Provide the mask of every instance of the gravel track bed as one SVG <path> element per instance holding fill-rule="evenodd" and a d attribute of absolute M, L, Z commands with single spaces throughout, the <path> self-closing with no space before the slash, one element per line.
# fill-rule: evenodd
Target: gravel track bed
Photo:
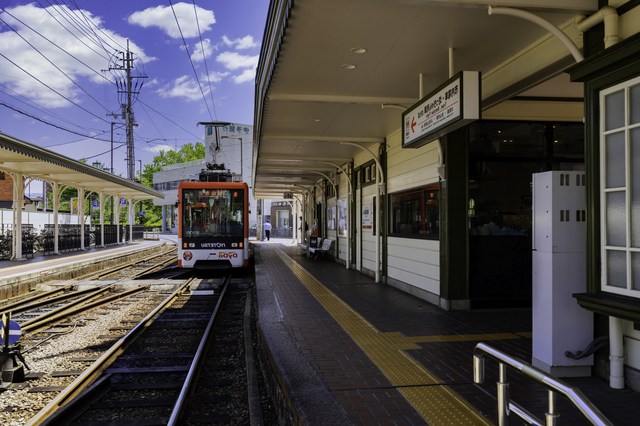
<path fill-rule="evenodd" d="M 28 393 L 28 389 L 35 387 L 68 386 L 78 376 L 64 377 L 51 377 L 50 373 L 54 371 L 81 370 L 87 367 L 89 363 L 73 362 L 69 359 L 80 357 L 99 356 L 111 345 L 105 345 L 105 341 L 97 336 L 109 334 L 117 334 L 108 330 L 119 325 L 122 320 L 140 319 L 141 310 L 150 311 L 149 304 L 132 303 L 128 305 L 120 306 L 118 310 L 110 310 L 105 314 L 96 315 L 91 312 L 87 312 L 82 316 L 96 319 L 84 321 L 84 326 L 78 326 L 72 333 L 48 339 L 49 344 L 39 346 L 24 354 L 25 359 L 32 371 L 48 373 L 38 379 L 27 381 L 28 387 L 20 390 L 10 390 L 0 393 L 0 423 L 4 426 L 23 426 L 36 414 L 57 396 L 57 392 L 35 393 Z M 154 293 L 145 293 L 145 301 L 157 300 L 158 303 L 168 296 L 164 295 L 160 297 Z M 36 342 L 48 336 L 48 333 L 29 336 L 29 342 Z M 30 348 L 30 343 L 24 346 L 23 350 Z M 105 311 L 99 307 L 94 311 Z"/>
<path fill-rule="evenodd" d="M 53 371 L 82 370 L 88 367 L 92 362 L 71 362 L 71 358 L 99 356 L 127 331 L 108 331 L 115 327 L 131 327 L 136 324 L 122 321 L 140 320 L 162 300 L 166 298 L 168 294 L 145 293 L 133 296 L 128 299 L 135 303 L 123 305 L 121 300 L 117 309 L 111 310 L 96 308 L 97 313 L 87 312 L 82 316 L 91 318 L 70 334 L 56 337 L 25 354 L 26 361 L 34 372 L 46 372 L 42 378 L 28 381 L 25 389 L 0 392 L 0 426 L 22 426 L 57 396 L 57 392 L 37 393 L 27 393 L 29 387 L 68 386 L 77 376 L 52 378 L 49 373 Z M 199 401 L 191 415 L 226 415 L 230 419 L 216 424 L 229 425 L 249 425 L 249 415 L 243 335 L 244 294 L 236 304 L 219 319 L 207 362 L 210 368 L 204 367 L 199 380 L 204 384 L 198 387 L 195 398 Z M 156 355 L 160 350 L 165 354 L 182 354 L 193 349 L 181 343 L 188 340 L 187 334 L 200 334 L 200 330 L 192 328 L 194 324 L 199 324 L 198 311 L 207 311 L 206 304 L 193 304 L 178 302 L 167 311 L 174 315 L 168 317 L 178 321 L 157 322 L 148 330 L 149 342 L 139 341 L 129 347 L 126 355 Z M 152 417 L 168 417 L 172 407 L 121 408 L 114 418 L 114 410 L 93 410 L 82 417 L 83 420 L 111 420 L 139 418 L 145 412 Z M 115 401 L 136 400 L 167 400 L 175 398 L 180 389 L 138 389 L 117 391 L 108 398 Z M 117 374 L 112 376 L 112 384 L 155 384 L 168 381 L 182 382 L 186 373 L 169 373 L 141 374 Z M 278 420 L 262 376 L 260 367 L 256 365 L 260 390 L 261 403 L 265 425 L 278 425 Z M 162 367 L 184 366 L 188 358 L 173 357 L 162 360 Z M 255 325 L 255 297 L 252 309 L 252 335 L 255 349 L 258 338 Z M 42 338 L 38 336 L 23 337 L 25 350 Z M 190 327 L 170 331 L 178 335 L 163 335 L 162 325 L 170 328 L 179 326 Z M 142 358 L 126 365 L 145 367 L 149 364 Z M 173 346 L 154 345 L 159 337 L 163 341 L 170 342 Z M 207 403 L 206 398 L 214 398 L 216 403 Z M 224 386 L 209 386 L 222 381 Z M 110 367 L 119 368 L 119 360 Z M 185 312 L 190 313 L 184 322 Z M 114 339 L 103 338 L 110 334 Z"/>

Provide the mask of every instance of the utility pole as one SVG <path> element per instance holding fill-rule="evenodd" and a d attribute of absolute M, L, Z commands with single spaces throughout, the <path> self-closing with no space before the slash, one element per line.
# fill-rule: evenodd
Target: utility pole
<path fill-rule="evenodd" d="M 120 52 L 122 56 L 121 61 L 122 65 L 111 67 L 108 70 L 118 70 L 126 72 L 126 81 L 122 82 L 118 81 L 118 93 L 125 94 L 126 96 L 125 102 L 121 102 L 122 118 L 125 119 L 127 144 L 128 153 L 127 157 L 127 178 L 133 181 L 135 178 L 135 157 L 133 131 L 133 127 L 136 127 L 132 106 L 135 101 L 133 95 L 138 95 L 142 85 L 137 83 L 133 86 L 133 79 L 140 78 L 147 78 L 147 76 L 139 75 L 136 76 L 132 75 L 132 71 L 135 67 L 133 65 L 134 59 L 133 54 L 129 49 L 129 40 L 127 40 L 127 52 Z"/>

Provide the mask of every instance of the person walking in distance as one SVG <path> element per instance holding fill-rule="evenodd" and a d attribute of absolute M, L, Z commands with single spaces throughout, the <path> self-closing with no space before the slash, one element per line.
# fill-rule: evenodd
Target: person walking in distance
<path fill-rule="evenodd" d="M 268 219 L 264 225 L 265 233 L 265 234 L 267 238 L 268 242 L 270 239 L 270 232 L 272 228 L 272 226 L 269 221 Z"/>

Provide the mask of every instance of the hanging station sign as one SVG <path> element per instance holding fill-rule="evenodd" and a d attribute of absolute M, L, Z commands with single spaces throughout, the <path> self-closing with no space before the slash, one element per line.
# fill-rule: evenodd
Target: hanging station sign
<path fill-rule="evenodd" d="M 480 118 L 480 102 L 481 98 L 480 87 L 480 71 L 462 71 L 454 76 L 403 113 L 403 118 L 402 148 L 418 148 Z"/>

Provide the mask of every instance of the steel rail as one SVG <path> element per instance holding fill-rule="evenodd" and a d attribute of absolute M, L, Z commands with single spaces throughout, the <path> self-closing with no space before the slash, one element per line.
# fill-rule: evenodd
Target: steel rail
<path fill-rule="evenodd" d="M 43 299 L 46 299 L 57 295 L 71 289 L 74 285 L 70 285 L 63 287 L 52 290 L 29 297 L 14 303 L 5 305 L 0 307 L 0 314 L 9 312 L 10 311 L 14 313 L 19 312 L 15 310 L 21 308 L 21 307 L 30 303 L 35 303 Z"/>
<path fill-rule="evenodd" d="M 112 286 L 95 289 L 89 289 L 92 290 L 90 294 L 51 311 L 31 320 L 25 322 L 21 324 L 22 331 L 25 332 L 35 329 L 38 324 L 46 322 L 50 322 L 50 318 L 67 311 L 71 311 L 74 307 L 88 302 L 100 297 L 105 293 L 112 291 Z"/>
<path fill-rule="evenodd" d="M 153 321 L 158 314 L 177 299 L 189 286 L 195 278 L 191 278 L 168 297 L 131 330 L 121 338 L 96 361 L 65 389 L 59 394 L 46 406 L 42 410 L 29 420 L 26 426 L 37 426 L 43 423 L 49 417 L 62 407 L 70 402 L 73 398 L 77 396 L 85 389 L 97 380 L 100 376 L 117 358 Z"/>
<path fill-rule="evenodd" d="M 131 266 L 140 263 L 151 260 L 157 257 L 163 256 L 169 254 L 173 251 L 178 250 L 174 246 L 162 252 L 139 260 L 130 262 L 99 272 L 96 274 L 88 274 L 80 278 L 83 280 L 91 280 L 98 279 L 101 277 L 107 276 Z"/>
<path fill-rule="evenodd" d="M 474 349 L 473 354 L 473 362 L 474 382 L 478 384 L 484 383 L 484 356 L 488 356 L 499 362 L 500 372 L 500 380 L 498 384 L 498 425 L 507 425 L 509 413 L 513 412 L 531 424 L 542 425 L 556 425 L 559 415 L 556 411 L 555 392 L 562 394 L 580 411 L 591 424 L 599 426 L 614 426 L 600 411 L 580 390 L 559 379 L 555 378 L 517 358 L 509 355 L 484 343 L 478 343 Z M 539 420 L 516 404 L 509 402 L 508 383 L 506 379 L 506 366 L 511 367 L 547 388 L 549 392 L 549 412 L 545 414 L 545 423 Z"/>
<path fill-rule="evenodd" d="M 51 315 L 37 323 L 31 324 L 27 327 L 23 327 L 23 330 L 32 331 L 32 332 L 48 326 L 52 323 L 66 318 L 72 315 L 76 315 L 103 305 L 109 304 L 115 300 L 119 300 L 140 292 L 147 290 L 150 286 L 149 284 L 120 293 L 115 294 L 83 305 L 62 311 L 54 315 Z"/>
<path fill-rule="evenodd" d="M 132 275 L 127 279 L 131 279 L 136 278 L 143 275 L 148 274 L 164 267 L 172 263 L 177 262 L 177 258 L 172 258 L 160 263 L 156 265 L 151 266 Z"/>
<path fill-rule="evenodd" d="M 200 373 L 203 364 L 206 358 L 206 354 L 213 335 L 213 328 L 218 315 L 219 310 L 224 300 L 231 278 L 231 273 L 225 278 L 225 284 L 205 331 L 195 355 L 176 403 L 172 410 L 167 426 L 175 426 L 179 425 L 185 415 L 188 404 L 195 391 L 197 383 L 197 379 Z"/>
<path fill-rule="evenodd" d="M 93 288 L 89 288 L 81 290 L 70 292 L 66 294 L 55 296 L 48 299 L 43 299 L 35 301 L 32 303 L 20 305 L 21 304 L 12 304 L 12 309 L 5 311 L 0 311 L 0 313 L 10 312 L 13 314 L 21 313 L 27 311 L 51 304 L 53 304 L 84 295 L 84 294 L 93 292 L 97 289 Z M 73 285 L 65 287 L 66 288 L 73 287 Z M 54 292 L 58 293 L 57 289 Z"/>

